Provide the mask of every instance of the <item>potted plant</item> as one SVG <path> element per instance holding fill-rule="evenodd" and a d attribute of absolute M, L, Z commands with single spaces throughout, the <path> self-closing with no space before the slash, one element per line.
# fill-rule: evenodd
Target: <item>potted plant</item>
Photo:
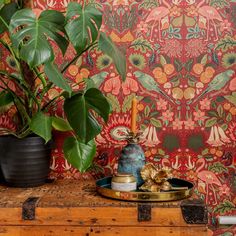
<path fill-rule="evenodd" d="M 85 52 L 93 47 L 97 47 L 112 58 L 118 72 L 125 78 L 126 68 L 125 57 L 105 34 L 100 29 L 102 22 L 102 13 L 90 5 L 84 5 L 74 2 L 68 4 L 65 14 L 54 10 L 44 10 L 38 16 L 30 9 L 22 9 L 22 0 L 14 3 L 5 4 L 0 10 L 0 34 L 6 34 L 0 40 L 0 45 L 6 49 L 13 59 L 17 69 L 13 73 L 6 70 L 0 70 L 0 107 L 5 107 L 12 103 L 16 110 L 17 118 L 17 127 L 16 131 L 1 129 L 1 134 L 8 134 L 0 138 L 1 160 L 1 165 L 4 176 L 9 185 L 18 186 L 36 186 L 44 183 L 49 170 L 50 141 L 53 129 L 69 132 L 69 136 L 65 140 L 63 148 L 65 157 L 75 168 L 82 172 L 86 171 L 90 166 L 96 151 L 94 138 L 102 130 L 96 117 L 100 116 L 106 122 L 110 112 L 110 107 L 106 98 L 102 93 L 91 81 L 78 89 L 78 85 L 74 90 L 74 83 L 65 76 L 66 69 L 72 64 Z M 76 52 L 74 58 L 61 68 L 56 63 L 52 43 L 57 46 L 64 56 L 69 44 L 73 46 Z M 62 100 L 65 117 L 60 117 L 50 114 L 50 110 Z M 47 95 L 51 88 L 59 89 L 58 95 L 50 99 Z M 14 83 L 14 89 L 9 85 Z"/>

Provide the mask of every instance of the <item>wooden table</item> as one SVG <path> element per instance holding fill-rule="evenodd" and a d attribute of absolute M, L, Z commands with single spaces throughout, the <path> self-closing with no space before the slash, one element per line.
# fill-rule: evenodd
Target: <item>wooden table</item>
<path fill-rule="evenodd" d="M 175 236 L 179 235 L 190 236 L 203 236 L 207 235 L 206 224 L 206 220 L 201 221 L 197 220 L 198 224 L 187 224 L 183 218 L 180 206 L 181 202 L 149 203 L 126 202 L 105 198 L 97 194 L 94 181 L 66 180 L 62 181 L 56 181 L 37 188 L 27 188 L 23 189 L 0 186 L 0 236 L 56 236 L 54 235 L 63 236 L 67 235 L 72 236 L 91 236 L 95 235 L 99 236 L 148 236 L 166 236 L 170 235 Z M 197 209 L 193 205 L 191 209 Z"/>

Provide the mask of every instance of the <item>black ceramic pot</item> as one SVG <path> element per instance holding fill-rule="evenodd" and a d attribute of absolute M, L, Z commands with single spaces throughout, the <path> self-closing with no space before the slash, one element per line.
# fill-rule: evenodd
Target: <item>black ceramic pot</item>
<path fill-rule="evenodd" d="M 5 182 L 8 186 L 17 187 L 32 187 L 39 186 L 45 183 L 49 172 L 51 150 L 52 146 L 50 142 L 46 145 L 45 142 L 41 137 L 36 136 L 28 137 L 21 139 L 17 138 L 13 136 L 2 136 L 0 139 L 0 153 L 1 167 L 3 175 Z"/>

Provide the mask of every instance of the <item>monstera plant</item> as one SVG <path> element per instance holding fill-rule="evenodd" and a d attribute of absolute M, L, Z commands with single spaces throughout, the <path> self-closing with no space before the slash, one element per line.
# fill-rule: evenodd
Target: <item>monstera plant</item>
<path fill-rule="evenodd" d="M 40 14 L 36 14 L 32 9 L 22 8 L 19 2 L 5 4 L 0 10 L 0 46 L 7 50 L 15 64 L 15 71 L 5 70 L 0 70 L 0 107 L 5 107 L 15 106 L 17 113 L 17 130 L 14 131 L 1 128 L 1 134 L 13 135 L 21 139 L 34 134 L 43 138 L 46 143 L 52 138 L 52 130 L 54 129 L 67 132 L 68 134 L 63 146 L 64 154 L 69 163 L 82 172 L 88 169 L 92 161 L 96 151 L 96 146 L 94 140 L 95 136 L 102 130 L 98 120 L 99 115 L 106 123 L 110 112 L 110 107 L 106 98 L 99 89 L 89 80 L 83 80 L 83 86 L 79 85 L 75 86 L 75 82 L 66 77 L 66 72 L 69 66 L 77 61 L 77 59 L 90 49 L 96 47 L 104 53 L 108 55 L 112 58 L 117 70 L 121 75 L 124 80 L 126 69 L 125 57 L 105 34 L 100 29 L 102 22 L 102 13 L 97 9 L 89 5 L 81 5 L 75 2 L 69 2 L 65 14 L 55 10 L 44 10 Z M 75 49 L 75 54 L 72 60 L 63 65 L 56 64 L 53 47 L 57 46 L 64 56 L 69 45 Z M 65 114 L 61 117 L 53 115 L 50 111 L 62 101 Z M 60 94 L 50 99 L 47 93 L 53 88 L 57 89 Z M 10 86 L 13 82 L 14 86 Z"/>

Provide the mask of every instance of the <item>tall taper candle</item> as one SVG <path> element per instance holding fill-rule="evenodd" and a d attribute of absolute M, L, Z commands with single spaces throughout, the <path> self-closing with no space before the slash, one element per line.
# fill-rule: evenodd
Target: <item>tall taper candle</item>
<path fill-rule="evenodd" d="M 135 96 L 132 101 L 131 117 L 131 131 L 134 133 L 136 133 L 136 127 L 137 111 L 137 100 Z"/>

